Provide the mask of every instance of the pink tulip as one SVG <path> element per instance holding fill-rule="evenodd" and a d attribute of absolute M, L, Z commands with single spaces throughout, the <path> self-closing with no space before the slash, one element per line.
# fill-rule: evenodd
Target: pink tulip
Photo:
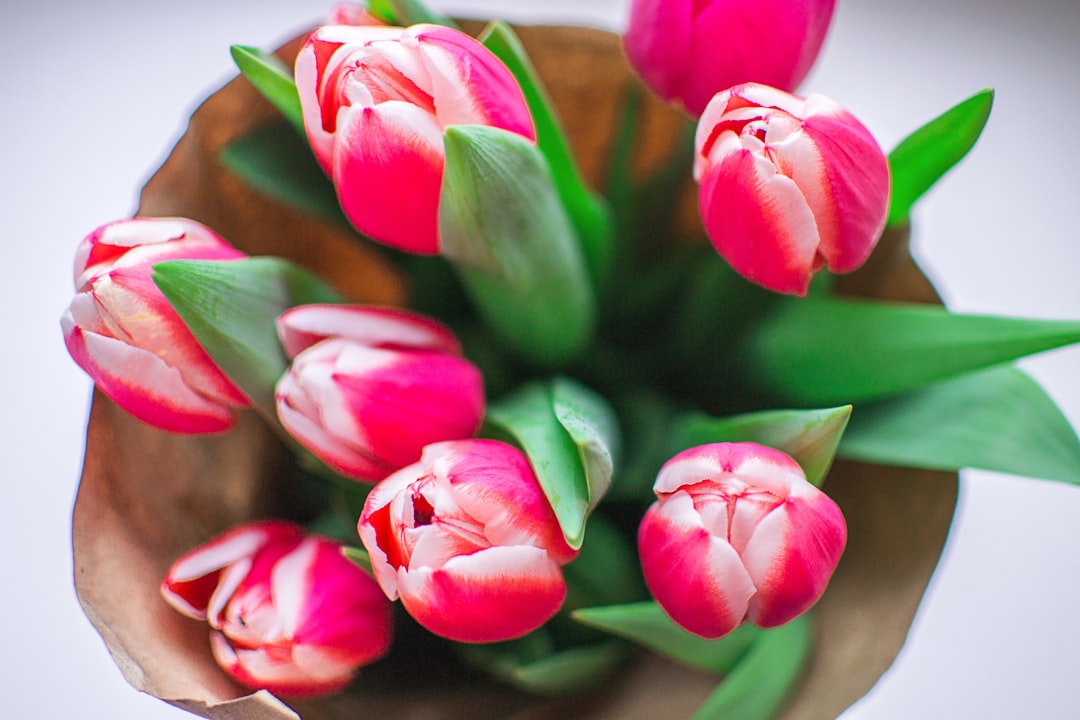
<path fill-rule="evenodd" d="M 885 225 L 890 191 L 890 177 L 886 157 L 868 130 L 848 112 L 829 99 L 816 94 L 803 99 L 766 86 L 748 83 L 717 94 L 706 108 L 697 128 L 694 176 L 699 184 L 699 207 L 706 230 L 718 253 L 740 274 L 755 283 L 778 292 L 805 296 L 813 274 L 824 266 L 836 273 L 852 272 L 866 261 Z"/>
<path fill-rule="evenodd" d="M 691 115 L 698 116 L 715 93 L 741 83 L 760 82 L 791 92 L 802 82 L 816 59 L 826 35 L 836 0 L 633 0 L 623 45 L 633 67 L 652 90 L 665 99 L 681 103 Z"/>
<path fill-rule="evenodd" d="M 275 389 L 279 421 L 300 443 L 335 470 L 354 479 L 375 481 L 419 459 L 424 446 L 437 441 L 467 438 L 474 434 L 484 415 L 485 404 L 482 375 L 462 354 L 454 334 L 436 321 L 403 310 L 360 306 L 309 305 L 291 309 L 278 319 L 279 334 L 286 352 L 294 361 Z"/>
<path fill-rule="evenodd" d="M 443 131 L 447 126 L 465 124 L 495 126 L 535 140 L 535 128 L 522 93 L 511 73 L 492 53 L 471 37 L 450 28 L 418 24 L 409 28 L 328 26 L 318 29 L 307 41 L 297 57 L 295 72 L 308 138 L 317 159 L 335 184 L 343 211 L 356 228 L 376 240 L 409 252 L 429 254 L 439 253 L 438 210 L 444 163 Z"/>
<path fill-rule="evenodd" d="M 141 420 L 156 427 L 180 433 L 208 433 L 226 430 L 236 422 L 236 408 L 248 405 L 248 400 L 210 359 L 150 277 L 154 262 L 179 259 L 220 260 L 238 259 L 245 256 L 207 228 L 193 221 L 176 218 L 137 218 L 103 225 L 85 238 L 77 250 L 74 268 L 76 295 L 61 320 L 65 343 L 73 359 L 117 405 Z"/>
<path fill-rule="evenodd" d="M 333 693 L 347 686 L 359 668 L 382 657 L 390 647 L 392 627 L 391 607 L 371 577 L 343 555 L 340 543 L 304 533 L 304 529 L 286 522 L 268 521 L 239 526 L 178 559 L 169 570 L 160 590 L 168 604 L 189 617 L 209 622 L 211 650 L 220 667 L 245 686 L 290 696 L 307 696 Z"/>
<path fill-rule="evenodd" d="M 380 19 L 370 13 L 365 4 L 353 2 L 337 2 L 331 9 L 327 16 L 325 25 L 385 25 Z"/>
<path fill-rule="evenodd" d="M 543 624 L 557 612 L 567 594 L 561 567 L 576 555 L 566 543 L 557 520 L 525 455 L 509 445 L 487 439 L 436 443 L 425 448 L 420 461 L 389 476 L 370 493 L 359 521 L 359 534 L 370 555 L 376 579 L 390 600 L 400 599 L 408 612 L 422 625 L 437 635 L 464 642 L 495 642 L 522 636 Z"/>
<path fill-rule="evenodd" d="M 720 443 L 692 448 L 675 456 L 663 466 L 653 487 L 659 499 L 647 511 L 639 528 L 639 552 L 647 585 L 660 606 L 680 626 L 707 639 L 723 636 L 747 620 L 763 629 L 782 625 L 806 611 L 820 598 L 838 562 L 846 541 L 846 526 L 840 510 L 830 498 L 808 482 L 798 464 L 783 452 L 751 443 Z"/>

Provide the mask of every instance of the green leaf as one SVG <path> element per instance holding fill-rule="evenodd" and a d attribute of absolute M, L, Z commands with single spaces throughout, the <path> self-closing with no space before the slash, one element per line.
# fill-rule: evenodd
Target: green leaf
<path fill-rule="evenodd" d="M 440 205 L 440 233 L 443 255 L 452 262 L 475 306 L 490 326 L 521 355 L 538 364 L 556 365 L 570 361 L 584 350 L 591 336 L 596 313 L 595 300 L 576 236 L 555 189 L 546 162 L 534 144 L 513 133 L 487 126 L 450 126 L 444 133 L 446 160 Z"/>
<path fill-rule="evenodd" d="M 1080 484 L 1080 440 L 1064 415 L 1039 384 L 1018 368 L 1004 366 L 969 374 L 900 397 L 858 407 L 840 447 L 840 456 L 873 463 L 954 471 L 967 467 Z"/>
<path fill-rule="evenodd" d="M 669 457 L 689 448 L 716 442 L 753 442 L 783 451 L 799 463 L 811 484 L 821 485 L 831 465 L 852 410 L 851 405 L 819 410 L 776 410 L 751 413 L 717 419 L 697 412 L 680 417 L 671 433 Z"/>
<path fill-rule="evenodd" d="M 397 20 L 396 14 L 393 3 L 389 0 L 367 0 L 368 11 L 374 16 L 383 22 L 389 25 L 394 25 L 399 24 Z"/>
<path fill-rule="evenodd" d="M 588 388 L 565 377 L 554 378 L 551 385 L 552 405 L 556 417 L 577 448 L 580 461 L 584 469 L 589 493 L 589 509 L 594 509 L 610 486 L 621 439 L 615 413 L 603 398 Z"/>
<path fill-rule="evenodd" d="M 224 372 L 267 417 L 276 417 L 274 406 L 274 387 L 289 365 L 278 339 L 275 319 L 287 309 L 301 304 L 342 302 L 342 297 L 311 273 L 282 259 L 265 257 L 226 261 L 173 260 L 154 264 L 153 279 L 198 341 Z"/>
<path fill-rule="evenodd" d="M 276 56 L 253 47 L 233 44 L 230 49 L 233 60 L 241 72 L 263 96 L 277 108 L 293 127 L 299 130 L 302 137 L 305 133 L 300 99 L 291 70 Z"/>
<path fill-rule="evenodd" d="M 583 542 L 586 518 L 610 482 L 612 450 L 607 444 L 609 437 L 617 437 L 614 415 L 601 398 L 590 390 L 566 379 L 558 379 L 549 382 L 537 381 L 525 386 L 489 406 L 486 419 L 488 425 L 504 432 L 522 447 L 536 472 L 539 482 L 559 521 L 568 544 L 577 550 Z"/>
<path fill-rule="evenodd" d="M 481 34 L 478 39 L 506 65 L 520 85 L 536 126 L 538 145 L 551 170 L 557 190 L 575 228 L 595 287 L 603 287 L 609 275 L 614 250 L 613 221 L 611 211 L 601 196 L 590 189 L 581 174 L 551 100 L 516 33 L 503 21 L 492 21 Z"/>
<path fill-rule="evenodd" d="M 685 666 L 717 674 L 726 674 L 740 661 L 763 632 L 752 625 L 743 624 L 727 635 L 717 640 L 709 640 L 688 632 L 673 622 L 654 601 L 581 609 L 572 613 L 572 618 L 583 624 L 631 641 L 655 653 Z"/>
<path fill-rule="evenodd" d="M 364 549 L 351 546 L 343 546 L 341 551 L 344 556 L 353 563 L 369 574 L 373 573 L 370 556 Z"/>
<path fill-rule="evenodd" d="M 612 641 L 557 650 L 551 647 L 545 632 L 541 630 L 518 640 L 497 644 L 460 646 L 459 651 L 467 661 L 484 669 L 496 677 L 518 689 L 540 695 L 555 696 L 578 692 L 591 688 L 610 676 L 627 657 L 627 647 L 620 642 Z"/>
<path fill-rule="evenodd" d="M 967 155 L 980 136 L 990 115 L 994 94 L 993 89 L 985 89 L 950 109 L 914 132 L 898 144 L 888 157 L 892 180 L 890 204 L 887 226 L 898 225 L 906 221 L 914 204 L 948 171 Z"/>
<path fill-rule="evenodd" d="M 807 616 L 803 615 L 784 626 L 762 632 L 744 657 L 731 671 L 690 720 L 768 720 L 775 715 L 794 686 L 809 658 L 812 642 L 810 623 Z"/>
<path fill-rule="evenodd" d="M 1019 357 L 1080 341 L 1080 322 L 953 314 L 938 306 L 839 300 L 786 300 L 745 334 L 742 371 L 757 390 L 787 405 L 818 407 L 864 402 L 896 395 L 975 370 L 1008 362 Z"/>
<path fill-rule="evenodd" d="M 440 25 L 457 29 L 457 24 L 448 17 L 435 12 L 418 0 L 385 0 L 385 2 L 376 2 L 370 3 L 373 13 L 378 15 L 384 11 L 382 7 L 376 10 L 376 5 L 392 7 L 393 16 L 397 25 L 404 26 L 425 23 Z"/>
<path fill-rule="evenodd" d="M 288 206 L 343 227 L 351 227 L 342 212 L 332 183 L 319 166 L 305 140 L 284 123 L 275 123 L 258 129 L 228 145 L 222 152 L 221 159 L 224 166 L 258 191 Z"/>

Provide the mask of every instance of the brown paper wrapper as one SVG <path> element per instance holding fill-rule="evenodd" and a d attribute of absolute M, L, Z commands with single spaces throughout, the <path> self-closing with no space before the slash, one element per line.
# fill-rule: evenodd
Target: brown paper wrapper
<path fill-rule="evenodd" d="M 226 720 L 334 719 L 425 720 L 589 718 L 593 720 L 687 718 L 714 688 L 715 679 L 650 656 L 633 663 L 600 693 L 558 700 L 529 697 L 469 673 L 446 678 L 433 661 L 418 665 L 415 680 L 402 687 L 380 682 L 378 666 L 363 670 L 350 692 L 329 699 L 288 704 L 264 691 L 252 694 L 229 679 L 211 659 L 206 625 L 180 616 L 162 601 L 157 588 L 169 565 L 182 554 L 234 524 L 271 515 L 280 499 L 276 490 L 285 451 L 252 413 L 231 432 L 214 438 L 172 435 L 144 426 L 95 393 L 88 426 L 85 462 L 73 517 L 74 580 L 82 606 L 129 682 L 136 688 L 205 717 Z M 951 474 L 837 462 L 826 484 L 850 523 L 848 547 L 828 591 L 814 611 L 817 640 L 809 666 L 782 717 L 786 720 L 832 719 L 869 690 L 896 657 L 943 547 L 956 503 L 957 477 Z M 378 248 L 359 244 L 345 233 L 268 200 L 225 171 L 217 162 L 222 147 L 277 116 L 244 79 L 235 80 L 209 98 L 192 116 L 189 129 L 143 191 L 139 215 L 184 216 L 206 223 L 247 253 L 286 256 L 320 273 L 357 302 L 405 303 L 409 290 Z M 520 34 L 562 117 L 581 167 L 593 186 L 599 186 L 627 89 L 634 82 L 615 36 L 584 28 L 520 28 Z M 841 290 L 856 295 L 935 302 L 934 290 L 912 263 L 904 233 L 888 235 L 865 268 L 841 281 Z M 646 96 L 642 104 L 634 170 L 641 174 L 665 161 L 686 118 Z M 678 221 L 677 232 L 701 234 L 689 194 L 687 216 Z M 300 44 L 294 41 L 280 53 L 290 61 Z"/>

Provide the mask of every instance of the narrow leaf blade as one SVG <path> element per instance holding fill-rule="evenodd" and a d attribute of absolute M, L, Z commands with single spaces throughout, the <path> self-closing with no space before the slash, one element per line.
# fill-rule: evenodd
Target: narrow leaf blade
<path fill-rule="evenodd" d="M 688 448 L 715 442 L 754 442 L 783 451 L 795 459 L 803 469 L 808 480 L 817 486 L 821 485 L 831 465 L 853 409 L 848 405 L 839 407 L 819 410 L 780 410 L 757 412 L 722 418 L 715 418 L 697 413 L 685 415 L 678 421 L 672 432 L 670 451 L 671 456 Z"/>
<path fill-rule="evenodd" d="M 608 277 L 614 252 L 613 221 L 611 211 L 602 197 L 588 188 L 581 174 L 551 100 L 516 33 L 503 21 L 492 21 L 480 36 L 480 41 L 506 65 L 520 85 L 536 126 L 538 146 L 549 164 L 557 190 L 575 228 L 595 287 L 602 287 Z"/>
<path fill-rule="evenodd" d="M 418 0 L 387 0 L 386 4 L 392 8 L 397 25 L 406 26 L 425 23 L 440 25 L 447 27 L 458 28 L 457 24 L 448 17 L 435 12 Z"/>
<path fill-rule="evenodd" d="M 153 279 L 198 341 L 232 381 L 268 416 L 274 417 L 274 385 L 289 366 L 277 336 L 275 320 L 285 310 L 296 305 L 325 302 L 342 302 L 341 297 L 331 288 L 306 270 L 278 258 L 250 258 L 242 260 L 220 261 L 175 260 L 156 264 L 153 269 Z"/>
<path fill-rule="evenodd" d="M 292 73 L 284 63 L 274 55 L 253 47 L 234 44 L 230 49 L 233 60 L 241 72 L 263 96 L 277 108 L 293 127 L 303 135 L 304 131 L 303 116 L 299 95 Z"/>
<path fill-rule="evenodd" d="M 637 603 L 580 609 L 572 613 L 573 618 L 583 624 L 631 641 L 679 664 L 717 674 L 727 674 L 743 657 L 763 631 L 745 623 L 719 640 L 708 640 L 688 632 L 673 622 L 654 601 Z"/>
<path fill-rule="evenodd" d="M 974 146 L 983 131 L 990 114 L 994 97 L 993 89 L 985 89 L 950 109 L 914 132 L 898 144 L 888 157 L 892 180 L 892 185 L 887 224 L 891 227 L 905 222 L 914 204 L 947 172 L 962 160 Z"/>
<path fill-rule="evenodd" d="M 580 461 L 584 469 L 589 495 L 589 509 L 595 508 L 610 486 L 620 445 L 618 421 L 613 410 L 601 396 L 577 382 L 561 377 L 552 381 L 552 404 L 556 418 L 576 446 Z"/>
<path fill-rule="evenodd" d="M 859 403 L 897 395 L 969 372 L 1011 361 L 1016 358 L 1080 341 L 1080 322 L 953 314 L 938 306 L 818 299 L 783 301 L 746 334 L 742 372 L 758 391 L 784 404 L 806 407 Z"/>
<path fill-rule="evenodd" d="M 954 471 L 964 468 L 977 468 L 1080 485 L 1080 438 L 1057 406 L 1041 386 L 1023 371 L 1008 365 L 966 375 L 903 396 L 858 407 L 841 445 L 840 454 L 847 458 L 880 464 Z"/>
<path fill-rule="evenodd" d="M 584 537 L 585 524 L 590 505 L 588 484 L 577 447 L 556 416 L 553 406 L 552 391 L 549 383 L 535 382 L 489 406 L 486 421 L 507 434 L 519 443 L 530 460 L 539 482 L 555 513 L 568 544 L 575 549 L 581 548 Z"/>
<path fill-rule="evenodd" d="M 488 324 L 517 352 L 535 362 L 552 365 L 568 362 L 582 352 L 591 336 L 596 312 L 595 299 L 574 231 L 554 187 L 546 162 L 535 145 L 513 133 L 485 126 L 452 126 L 444 132 L 446 159 L 440 206 L 440 233 L 443 255 L 453 263 L 473 302 Z"/>
<path fill-rule="evenodd" d="M 803 615 L 784 626 L 762 632 L 745 656 L 732 670 L 713 693 L 691 718 L 691 720 L 726 720 L 737 717 L 741 720 L 768 720 L 775 715 L 794 686 L 809 658 L 812 642 L 809 618 Z"/>

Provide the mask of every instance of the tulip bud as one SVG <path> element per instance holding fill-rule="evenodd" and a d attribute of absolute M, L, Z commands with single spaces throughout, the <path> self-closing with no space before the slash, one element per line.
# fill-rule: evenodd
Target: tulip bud
<path fill-rule="evenodd" d="M 833 500 L 806 481 L 800 466 L 785 453 L 752 443 L 719 443 L 691 448 L 670 459 L 659 472 L 654 488 L 659 500 L 648 509 L 639 528 L 638 543 L 645 580 L 653 596 L 672 620 L 691 632 L 707 638 L 721 637 L 746 621 L 765 629 L 785 624 L 810 608 L 821 596 L 839 560 L 846 541 L 846 526 L 840 510 Z"/>
<path fill-rule="evenodd" d="M 152 266 L 157 262 L 180 259 L 221 260 L 237 259 L 245 256 L 207 228 L 193 221 L 176 218 L 137 218 L 103 225 L 85 238 L 77 250 L 74 268 L 76 295 L 61 320 L 65 343 L 73 359 L 117 405 L 146 423 L 162 429 L 184 433 L 206 433 L 226 430 L 236 422 L 235 408 L 248 405 L 248 400 L 210 359 L 151 278 Z"/>
<path fill-rule="evenodd" d="M 165 600 L 178 611 L 210 624 L 212 653 L 221 667 L 243 685 L 289 696 L 308 696 L 336 692 L 349 684 L 359 667 L 377 660 L 390 649 L 392 624 L 391 607 L 371 577 L 344 556 L 341 544 L 318 536 L 306 535 L 302 528 L 285 522 L 269 521 L 239 526 L 180 558 L 171 566 L 160 589 Z"/>
<path fill-rule="evenodd" d="M 802 82 L 813 64 L 823 43 L 836 0 L 637 0 L 633 0 L 623 45 L 633 67 L 651 89 L 664 99 L 681 103 L 691 115 L 699 116 L 714 93 L 742 83 L 759 82 L 792 92 Z"/>
<path fill-rule="evenodd" d="M 312 33 L 297 57 L 295 73 L 308 139 L 320 164 L 333 181 L 344 213 L 358 230 L 381 242 L 412 253 L 439 253 L 438 210 L 444 162 L 443 132 L 447 126 L 465 124 L 495 126 L 535 140 L 535 130 L 524 96 L 509 70 L 478 41 L 452 28 L 417 24 L 409 28 L 327 26 Z"/>
<path fill-rule="evenodd" d="M 560 526 L 526 457 L 514 447 L 488 439 L 436 443 L 425 448 L 420 462 L 395 472 L 374 488 L 367 500 L 358 525 L 360 536 L 370 555 L 376 580 L 391 600 L 400 598 L 407 611 L 422 625 L 437 635 L 464 642 L 495 642 L 522 636 L 543 624 L 557 612 L 568 592 L 560 567 L 574 558 L 575 552 L 566 544 Z"/>
<path fill-rule="evenodd" d="M 694 176 L 699 185 L 699 206 L 705 229 L 718 252 L 739 274 L 768 289 L 789 294 L 806 295 L 812 275 L 824 266 L 836 274 L 853 271 L 866 261 L 885 225 L 891 183 L 886 157 L 868 130 L 846 110 L 824 96 L 814 94 L 804 99 L 765 86 L 748 83 L 717 94 L 703 113 L 697 128 Z"/>
<path fill-rule="evenodd" d="M 308 305 L 289 310 L 278 319 L 279 336 L 292 365 L 276 386 L 276 407 L 281 424 L 304 446 L 332 468 L 351 478 L 375 481 L 420 458 L 423 447 L 434 442 L 471 437 L 478 427 L 485 411 L 483 379 L 477 368 L 461 356 L 461 348 L 451 331 L 435 321 L 403 310 L 358 306 Z"/>

